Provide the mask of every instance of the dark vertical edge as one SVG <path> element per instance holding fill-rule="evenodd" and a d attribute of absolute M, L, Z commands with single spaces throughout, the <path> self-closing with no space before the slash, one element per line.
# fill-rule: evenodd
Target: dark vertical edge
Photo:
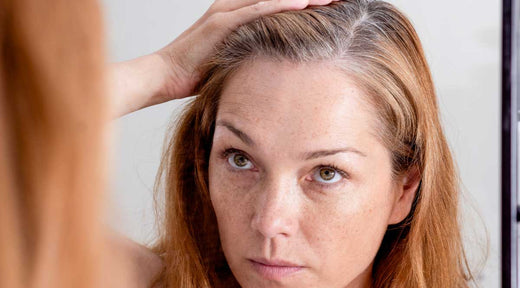
<path fill-rule="evenodd" d="M 517 124 L 517 115 L 518 111 L 515 85 L 517 85 L 516 74 L 517 65 L 514 54 L 518 52 L 514 50 L 515 42 L 515 32 L 516 30 L 514 18 L 518 18 L 516 6 L 517 0 L 503 0 L 502 13 L 502 59 L 501 82 L 502 97 L 501 106 L 501 189 L 502 193 L 501 200 L 501 234 L 502 239 L 501 252 L 501 280 L 503 288 L 517 288 L 517 282 L 517 209 L 518 205 L 517 200 Z"/>

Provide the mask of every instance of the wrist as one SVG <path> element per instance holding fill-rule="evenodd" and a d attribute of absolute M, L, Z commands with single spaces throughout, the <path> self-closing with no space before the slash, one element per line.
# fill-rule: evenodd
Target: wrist
<path fill-rule="evenodd" d="M 165 66 L 161 59 L 157 55 L 151 54 L 143 56 L 134 59 L 116 63 L 110 65 L 110 74 L 111 98 L 114 103 L 113 106 L 115 116 L 121 116 L 152 105 L 160 103 L 167 95 L 165 88 L 166 77 L 164 72 Z"/>
<path fill-rule="evenodd" d="M 171 47 L 168 46 L 154 53 L 158 57 L 161 59 L 162 73 L 164 77 L 163 94 L 163 98 L 159 99 L 159 103 L 175 99 L 179 99 L 194 95 L 194 88 L 199 79 L 198 71 L 191 65 L 189 60 L 187 61 L 188 56 L 180 57 L 172 51 Z M 166 100 L 163 100 L 165 96 Z"/>
<path fill-rule="evenodd" d="M 176 98 L 175 97 L 174 92 L 171 86 L 171 74 L 169 64 L 159 53 L 153 53 L 137 58 L 136 61 L 141 61 L 140 66 L 143 72 L 142 79 L 146 81 L 147 85 L 143 91 L 146 96 L 139 109 L 165 102 Z"/>

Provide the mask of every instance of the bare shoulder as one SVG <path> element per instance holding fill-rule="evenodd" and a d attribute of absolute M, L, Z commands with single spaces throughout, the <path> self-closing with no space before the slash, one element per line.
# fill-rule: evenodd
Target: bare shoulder
<path fill-rule="evenodd" d="M 113 239 L 113 243 L 117 250 L 121 251 L 126 257 L 129 267 L 132 271 L 135 279 L 132 280 L 133 287 L 146 288 L 150 287 L 153 279 L 162 269 L 163 264 L 161 258 L 150 250 L 150 249 L 124 236 L 117 234 Z"/>

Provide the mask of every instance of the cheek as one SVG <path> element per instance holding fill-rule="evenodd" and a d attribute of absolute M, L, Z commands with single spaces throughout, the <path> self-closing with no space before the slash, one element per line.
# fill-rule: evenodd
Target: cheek
<path fill-rule="evenodd" d="M 330 281 L 343 281 L 347 273 L 352 279 L 366 269 L 373 260 L 378 250 L 387 227 L 387 223 L 391 208 L 391 191 L 385 186 L 360 188 L 350 195 L 346 194 L 328 207 L 323 207 L 323 211 L 316 211 L 319 217 L 313 216 L 307 220 L 307 233 L 317 250 L 317 256 L 322 259 L 322 271 Z"/>
<path fill-rule="evenodd" d="M 212 203 L 216 213 L 225 215 L 226 213 L 234 210 L 238 210 L 242 211 L 243 206 L 245 205 L 243 197 L 244 193 L 243 192 L 244 188 L 243 185 L 239 185 L 233 175 L 219 162 L 221 160 L 215 159 L 212 154 L 210 158 L 208 171 L 209 183 L 209 191 Z"/>
<path fill-rule="evenodd" d="M 233 204 L 228 197 L 232 188 L 229 182 L 225 178 L 225 174 L 219 166 L 215 159 L 214 160 L 212 155 L 210 158 L 208 172 L 209 188 L 210 198 L 218 220 L 227 215 L 225 214 Z"/>
<path fill-rule="evenodd" d="M 247 228 L 245 220 L 248 219 L 247 213 L 249 204 L 246 198 L 240 195 L 245 195 L 242 190 L 243 188 L 233 183 L 229 177 L 229 171 L 217 164 L 215 160 L 210 157 L 208 176 L 209 178 L 209 190 L 211 202 L 217 218 L 218 226 L 222 244 L 224 251 L 232 239 L 240 239 L 239 235 L 243 234 L 243 230 Z"/>

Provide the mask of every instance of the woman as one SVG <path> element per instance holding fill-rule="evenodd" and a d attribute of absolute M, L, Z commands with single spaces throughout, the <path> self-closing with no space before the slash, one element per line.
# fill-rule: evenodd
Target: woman
<path fill-rule="evenodd" d="M 233 31 L 206 65 L 198 89 L 201 93 L 187 108 L 169 142 L 158 179 L 157 191 L 165 194 L 161 199 L 164 222 L 160 231 L 161 237 L 154 251 L 163 259 L 163 270 L 156 283 L 168 287 L 468 287 L 471 274 L 465 258 L 458 221 L 458 181 L 452 157 L 441 126 L 432 79 L 418 36 L 407 18 L 393 6 L 382 1 L 351 0 L 263 17 Z"/>
<path fill-rule="evenodd" d="M 62 0 L 2 0 L 0 6 L 0 287 L 18 288 L 25 287 L 148 287 L 148 280 L 155 272 L 141 267 L 154 256 L 140 247 L 110 238 L 102 221 L 102 202 L 106 176 L 105 159 L 106 148 L 105 131 L 109 113 L 122 114 L 144 106 L 191 95 L 198 78 L 197 66 L 207 58 L 214 46 L 235 27 L 259 16 L 284 10 L 301 9 L 310 4 L 328 4 L 331 0 L 272 1 L 260 2 L 255 0 L 233 1 L 217 0 L 207 13 L 179 38 L 157 53 L 111 67 L 111 97 L 120 99 L 115 108 L 109 107 L 106 93 L 102 22 L 98 4 L 93 0 L 74 1 Z"/>

